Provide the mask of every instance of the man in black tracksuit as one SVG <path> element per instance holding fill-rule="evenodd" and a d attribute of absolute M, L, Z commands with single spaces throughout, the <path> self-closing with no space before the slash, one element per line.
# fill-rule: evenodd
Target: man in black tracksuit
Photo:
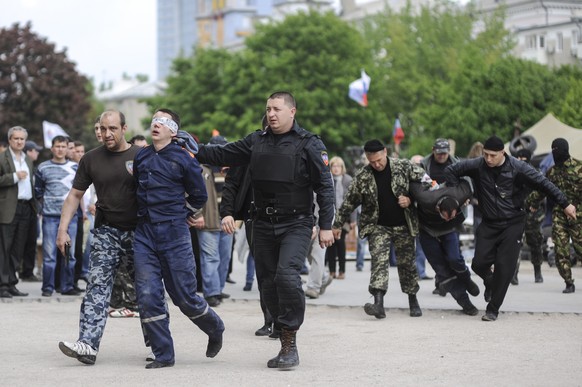
<path fill-rule="evenodd" d="M 266 114 L 269 126 L 265 130 L 253 133 L 238 141 L 220 146 L 203 146 L 196 157 L 202 163 L 233 166 L 249 164 L 249 168 L 253 190 L 254 214 L 251 249 L 255 258 L 257 276 L 262 283 L 262 293 L 268 309 L 275 320 L 275 327 L 281 330 L 281 349 L 278 355 L 267 363 L 268 368 L 291 368 L 299 364 L 296 342 L 296 332 L 303 323 L 305 311 L 305 297 L 302 287 L 300 272 L 309 248 L 314 221 L 313 214 L 314 191 L 319 205 L 319 241 L 322 248 L 332 246 L 334 239 L 331 228 L 334 212 L 335 196 L 326 148 L 319 138 L 299 126 L 295 120 L 296 106 L 294 97 L 289 92 L 276 92 L 267 99 Z"/>
<path fill-rule="evenodd" d="M 471 177 L 475 185 L 475 193 L 484 219 L 476 231 L 475 255 L 472 262 L 472 270 L 484 280 L 485 290 L 484 294 L 487 305 L 486 314 L 481 318 L 485 321 L 495 321 L 516 268 L 517 260 L 521 247 L 525 224 L 525 199 L 530 190 L 523 188 L 526 186 L 544 193 L 550 197 L 563 208 L 566 215 L 575 219 L 576 215 L 574 206 L 570 204 L 564 194 L 538 171 L 526 163 L 505 154 L 503 140 L 493 135 L 484 143 L 483 157 L 462 161 L 450 166 L 445 170 L 447 185 L 457 185 L 461 176 Z M 494 272 L 490 269 L 494 264 Z"/>

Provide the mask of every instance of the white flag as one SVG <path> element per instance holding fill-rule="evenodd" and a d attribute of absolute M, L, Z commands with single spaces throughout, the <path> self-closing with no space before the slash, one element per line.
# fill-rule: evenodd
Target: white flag
<path fill-rule="evenodd" d="M 60 125 L 46 121 L 43 121 L 43 125 L 44 147 L 50 149 L 52 146 L 52 142 L 53 138 L 59 135 L 69 137 L 69 135 L 62 129 Z"/>

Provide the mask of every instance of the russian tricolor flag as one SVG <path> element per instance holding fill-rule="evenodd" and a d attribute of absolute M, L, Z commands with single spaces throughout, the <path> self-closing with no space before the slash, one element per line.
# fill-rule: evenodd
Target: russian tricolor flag
<path fill-rule="evenodd" d="M 400 120 L 396 118 L 392 134 L 394 141 L 395 144 L 399 145 L 403 139 L 404 139 L 405 135 L 401 127 Z"/>
<path fill-rule="evenodd" d="M 367 107 L 368 103 L 367 94 L 369 89 L 371 78 L 362 69 L 360 78 L 350 83 L 348 97 L 355 101 L 363 107 Z"/>

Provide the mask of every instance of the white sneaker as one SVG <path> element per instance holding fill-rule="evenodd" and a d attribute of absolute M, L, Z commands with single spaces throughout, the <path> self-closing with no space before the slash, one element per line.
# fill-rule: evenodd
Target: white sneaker
<path fill-rule="evenodd" d="M 67 342 L 59 342 L 59 348 L 65 355 L 70 357 L 75 358 L 79 361 L 85 364 L 93 365 L 95 363 L 97 354 L 98 352 L 89 345 L 83 342 L 78 341 L 73 343 Z"/>
<path fill-rule="evenodd" d="M 151 362 L 155 361 L 155 355 L 152 350 L 146 357 L 146 361 Z"/>
<path fill-rule="evenodd" d="M 309 288 L 305 291 L 305 296 L 311 299 L 316 299 L 318 298 L 320 293 L 317 290 Z"/>

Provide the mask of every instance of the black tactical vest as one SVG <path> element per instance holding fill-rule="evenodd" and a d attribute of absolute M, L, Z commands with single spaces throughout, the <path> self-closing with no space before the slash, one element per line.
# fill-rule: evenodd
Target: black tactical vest
<path fill-rule="evenodd" d="M 314 135 L 306 131 L 300 135 L 293 133 L 279 138 L 276 145 L 274 136 L 267 134 L 258 137 L 258 141 L 254 144 L 250 164 L 251 177 L 253 188 L 255 206 L 260 215 L 275 215 L 312 214 L 313 194 L 308 173 L 302 161 L 303 150 L 309 139 Z"/>

